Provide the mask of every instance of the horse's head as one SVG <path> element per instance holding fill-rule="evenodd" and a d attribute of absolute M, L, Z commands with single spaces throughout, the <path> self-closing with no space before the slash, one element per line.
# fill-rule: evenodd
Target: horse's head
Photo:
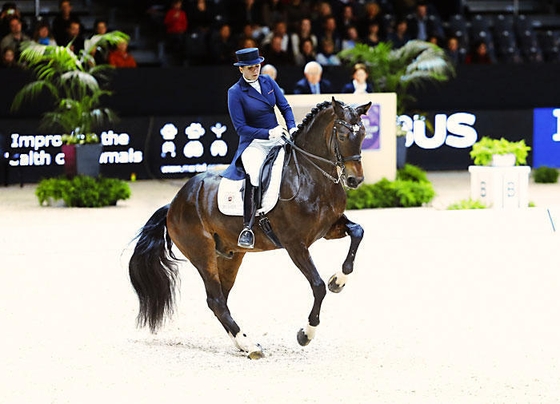
<path fill-rule="evenodd" d="M 331 143 L 338 165 L 342 170 L 341 177 L 347 187 L 356 188 L 364 181 L 363 170 L 361 160 L 361 146 L 366 134 L 365 128 L 362 121 L 361 116 L 366 114 L 372 103 L 370 102 L 366 104 L 355 107 L 346 105 L 338 101 L 333 96 L 332 103 L 335 118 L 333 124 Z"/>

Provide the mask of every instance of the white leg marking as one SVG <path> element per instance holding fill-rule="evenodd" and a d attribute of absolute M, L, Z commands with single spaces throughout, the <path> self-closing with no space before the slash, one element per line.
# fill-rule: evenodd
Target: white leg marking
<path fill-rule="evenodd" d="M 312 326 L 308 324 L 306 327 L 305 333 L 309 340 L 311 340 L 315 338 L 315 336 L 317 328 L 316 326 Z"/>
<path fill-rule="evenodd" d="M 348 278 L 348 275 L 344 274 L 342 271 L 338 271 L 335 276 L 336 276 L 336 283 L 339 287 L 343 287 L 346 283 Z"/>
<path fill-rule="evenodd" d="M 234 343 L 236 347 L 242 351 L 246 352 L 250 354 L 256 352 L 262 353 L 262 347 L 258 344 L 254 344 L 248 336 L 241 330 L 240 331 L 235 338 L 230 332 L 228 334 Z"/>

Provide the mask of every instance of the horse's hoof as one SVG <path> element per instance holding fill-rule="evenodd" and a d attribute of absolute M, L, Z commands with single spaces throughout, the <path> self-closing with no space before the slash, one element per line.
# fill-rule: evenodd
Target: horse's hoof
<path fill-rule="evenodd" d="M 334 275 L 330 277 L 328 284 L 328 288 L 330 291 L 334 293 L 338 293 L 342 291 L 345 285 L 345 283 L 338 284 L 338 278 L 337 274 Z"/>
<path fill-rule="evenodd" d="M 300 329 L 297 335 L 297 339 L 298 343 L 302 346 L 306 346 L 310 343 L 311 339 L 309 339 L 303 328 L 301 329 Z"/>
<path fill-rule="evenodd" d="M 248 358 L 252 360 L 256 360 L 264 358 L 265 356 L 262 350 L 258 351 L 255 351 L 251 352 L 248 354 Z"/>

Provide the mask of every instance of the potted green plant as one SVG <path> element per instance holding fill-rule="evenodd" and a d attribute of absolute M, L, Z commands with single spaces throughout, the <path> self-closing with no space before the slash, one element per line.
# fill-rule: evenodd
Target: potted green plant
<path fill-rule="evenodd" d="M 484 136 L 472 146 L 470 157 L 473 159 L 474 165 L 485 166 L 497 166 L 501 167 L 519 165 L 525 165 L 527 160 L 528 153 L 532 147 L 527 146 L 524 139 L 516 142 L 508 140 L 504 138 L 497 139 Z"/>
<path fill-rule="evenodd" d="M 453 64 L 447 57 L 443 49 L 434 44 L 418 40 L 410 40 L 402 48 L 394 49 L 391 42 L 380 42 L 376 47 L 371 47 L 365 44 L 357 44 L 354 48 L 342 50 L 338 55 L 344 62 L 351 66 L 358 62 L 365 63 L 369 70 L 369 78 L 373 81 L 375 92 L 394 92 L 397 96 L 397 117 L 408 111 L 416 99 L 411 93 L 411 88 L 419 88 L 428 83 L 443 82 L 448 80 L 456 74 Z M 397 155 L 401 160 L 406 159 L 406 140 L 405 136 L 407 132 L 397 118 Z M 404 166 L 403 161 L 398 166 Z"/>
<path fill-rule="evenodd" d="M 35 80 L 24 86 L 16 95 L 12 104 L 12 110 L 17 111 L 28 101 L 36 100 L 40 95 L 48 94 L 52 103 L 52 108 L 43 114 L 39 129 L 62 133 L 63 151 L 65 155 L 65 170 L 67 175 L 72 176 L 79 174 L 95 176 L 99 175 L 99 159 L 102 149 L 99 137 L 95 132 L 105 124 L 115 121 L 116 115 L 111 109 L 102 106 L 103 99 L 113 93 L 107 88 L 110 78 L 109 74 L 113 67 L 109 65 L 96 65 L 90 49 L 84 49 L 77 56 L 70 48 L 71 44 L 64 46 L 41 45 L 34 42 L 25 42 L 19 61 L 33 72 Z M 96 46 L 114 45 L 124 38 L 128 40 L 129 36 L 119 31 L 113 31 L 102 36 Z"/>

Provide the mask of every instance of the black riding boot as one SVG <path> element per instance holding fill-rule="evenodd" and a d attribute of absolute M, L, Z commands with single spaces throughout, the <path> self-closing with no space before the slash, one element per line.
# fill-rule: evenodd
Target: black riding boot
<path fill-rule="evenodd" d="M 244 228 L 240 233 L 238 239 L 238 246 L 251 249 L 254 248 L 255 238 L 252 228 L 256 211 L 255 194 L 256 187 L 251 185 L 249 178 L 247 178 L 245 183 L 244 200 L 244 212 L 243 216 L 244 222 L 243 224 Z"/>

